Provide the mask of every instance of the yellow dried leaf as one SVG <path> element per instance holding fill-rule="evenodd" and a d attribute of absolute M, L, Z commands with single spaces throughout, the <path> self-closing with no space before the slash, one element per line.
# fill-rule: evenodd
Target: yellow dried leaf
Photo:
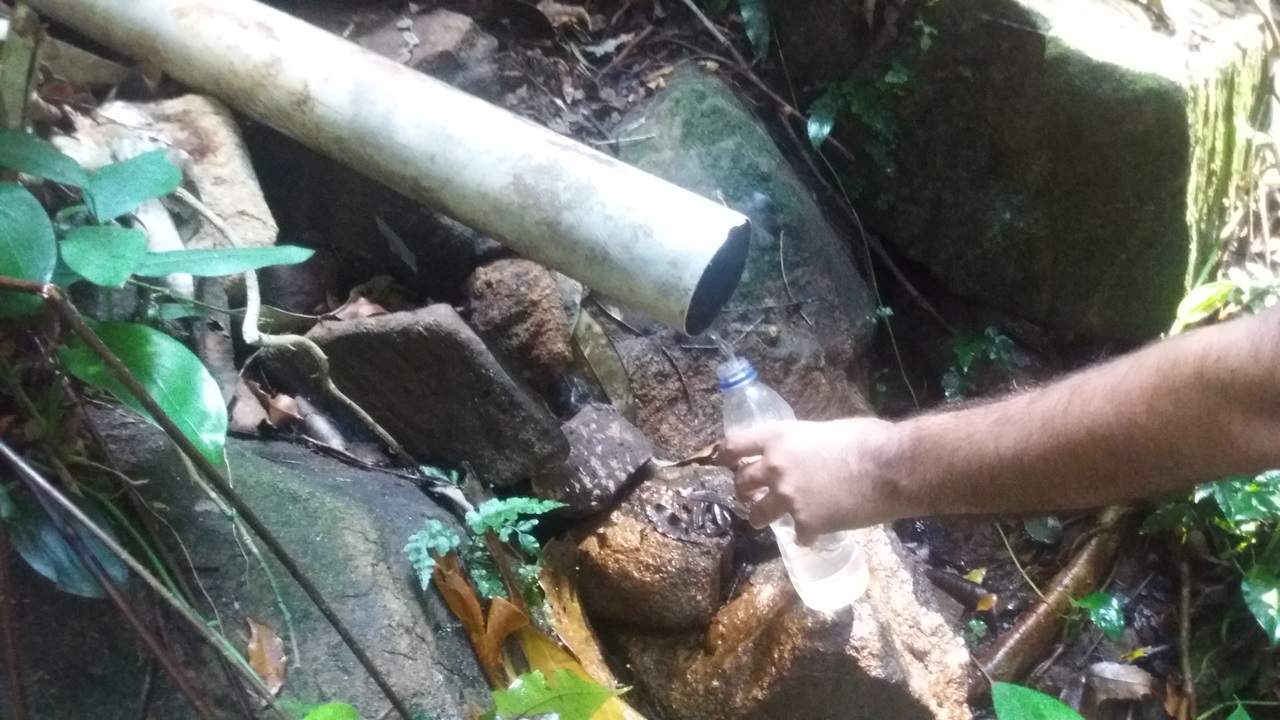
<path fill-rule="evenodd" d="M 285 655 L 281 638 L 269 627 L 249 618 L 250 636 L 247 652 L 251 667 L 259 676 L 272 694 L 277 694 L 284 684 L 285 672 Z"/>

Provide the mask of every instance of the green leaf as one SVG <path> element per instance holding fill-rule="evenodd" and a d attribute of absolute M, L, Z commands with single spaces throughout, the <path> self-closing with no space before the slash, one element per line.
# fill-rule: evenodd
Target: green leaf
<path fill-rule="evenodd" d="M 355 708 L 347 704 L 334 702 L 317 706 L 310 710 L 303 720 L 360 720 L 359 715 Z"/>
<path fill-rule="evenodd" d="M 147 237 L 142 231 L 115 226 L 104 225 L 79 227 L 71 231 L 59 245 L 62 258 L 68 267 L 85 279 L 99 285 L 116 287 L 121 286 L 133 275 L 147 253 Z"/>
<path fill-rule="evenodd" d="M 89 177 L 83 188 L 87 204 L 97 221 L 105 223 L 130 212 L 146 201 L 170 194 L 178 187 L 182 180 L 182 172 L 168 160 L 163 150 L 157 150 L 103 167 Z"/>
<path fill-rule="evenodd" d="M 1235 525 L 1256 520 L 1268 520 L 1280 518 L 1280 471 L 1273 470 L 1264 472 L 1256 476 L 1239 476 L 1222 480 L 1209 485 L 1208 490 L 1221 509 L 1224 518 Z"/>
<path fill-rule="evenodd" d="M 187 250 L 148 253 L 137 274 L 147 277 L 160 277 L 175 273 L 184 273 L 204 277 L 214 277 L 237 274 L 273 265 L 288 265 L 303 262 L 314 254 L 313 250 L 296 246 L 285 245 L 272 247 Z"/>
<path fill-rule="evenodd" d="M 1219 281 L 1201 285 L 1192 289 L 1179 304 L 1174 325 L 1169 334 L 1176 334 L 1189 325 L 1204 319 L 1227 303 L 1238 287 L 1236 283 L 1229 281 Z"/>
<path fill-rule="evenodd" d="M 78 596 L 96 598 L 106 597 L 104 591 L 70 546 L 59 533 L 52 520 L 35 499 L 25 492 L 13 498 L 13 516 L 6 519 L 10 539 L 16 551 L 33 569 L 56 584 L 59 589 Z M 129 575 L 126 566 L 94 536 L 73 520 L 70 520 L 75 533 L 83 540 L 90 553 L 97 559 L 111 579 L 118 585 L 123 585 Z M 104 515 L 92 505 L 76 503 L 100 527 L 110 533 L 110 527 Z"/>
<path fill-rule="evenodd" d="M 564 506 L 565 503 L 520 496 L 503 499 L 490 499 L 466 514 L 466 521 L 475 534 L 482 535 L 489 530 L 494 530 L 504 542 L 513 531 L 519 531 L 518 527 L 521 515 L 539 515 Z"/>
<path fill-rule="evenodd" d="M 771 35 L 770 20 L 765 0 L 739 0 L 739 6 L 748 38 L 755 52 L 755 58 L 757 62 L 765 58 L 768 53 Z"/>
<path fill-rule="evenodd" d="M 52 144 L 33 134 L 22 130 L 0 130 L 0 166 L 14 170 L 36 177 L 79 187 L 86 183 L 87 175 L 76 161 L 55 148 Z"/>
<path fill-rule="evenodd" d="M 443 556 L 461 546 L 462 538 L 451 528 L 438 519 L 428 519 L 421 530 L 410 537 L 404 550 L 409 556 L 410 562 L 418 576 L 423 590 L 427 590 L 430 586 L 433 571 L 436 564 L 435 555 Z"/>
<path fill-rule="evenodd" d="M 1252 720 L 1250 715 L 1243 705 L 1238 705 L 1234 711 L 1225 720 Z"/>
<path fill-rule="evenodd" d="M 500 720 L 511 720 L 555 713 L 559 720 L 587 720 L 610 698 L 620 693 L 582 678 L 570 671 L 562 668 L 555 671 L 554 682 L 549 682 L 542 672 L 536 671 L 519 676 L 507 689 L 494 691 L 496 718 Z"/>
<path fill-rule="evenodd" d="M 57 262 L 57 250 L 54 232 L 45 209 L 29 191 L 17 184 L 4 183 L 0 185 L 0 275 L 43 283 L 50 281 Z M 0 290 L 0 318 L 32 312 L 41 305 L 40 299 L 33 295 Z"/>
<path fill-rule="evenodd" d="M 1087 609 L 1091 620 L 1105 635 L 1113 640 L 1118 639 L 1123 633 L 1125 621 L 1123 606 L 1118 598 L 1107 593 L 1095 592 L 1079 600 L 1071 601 L 1074 606 Z"/>
<path fill-rule="evenodd" d="M 1079 714 L 1066 705 L 1054 698 L 1029 688 L 1010 683 L 996 682 L 992 686 L 992 698 L 997 720 L 1084 720 Z"/>
<path fill-rule="evenodd" d="M 104 322 L 95 327 L 96 334 L 120 359 L 184 433 L 214 465 L 221 465 L 228 422 L 226 409 L 216 382 L 198 358 L 182 343 L 157 330 L 143 325 L 121 322 Z M 60 354 L 63 363 L 72 374 L 87 384 L 110 392 L 121 402 L 150 419 L 149 415 L 125 388 L 112 376 L 99 358 L 77 337 Z"/>
<path fill-rule="evenodd" d="M 1244 600 L 1247 607 L 1264 630 L 1272 646 L 1280 645 L 1280 575 L 1277 575 L 1277 568 L 1270 567 L 1263 563 L 1257 563 L 1244 577 L 1241 587 Z"/>

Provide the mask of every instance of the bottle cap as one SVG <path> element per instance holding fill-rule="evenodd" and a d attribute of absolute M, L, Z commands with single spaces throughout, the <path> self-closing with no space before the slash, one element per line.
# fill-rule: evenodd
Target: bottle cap
<path fill-rule="evenodd" d="M 742 357 L 737 357 L 720 364 L 717 368 L 717 376 L 720 390 L 727 390 L 739 386 L 756 378 L 757 373 L 748 360 Z"/>

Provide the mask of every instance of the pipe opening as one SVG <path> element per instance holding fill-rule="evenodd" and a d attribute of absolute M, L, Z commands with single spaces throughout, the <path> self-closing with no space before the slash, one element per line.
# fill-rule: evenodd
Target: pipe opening
<path fill-rule="evenodd" d="M 704 270 L 693 293 L 685 317 L 684 332 L 690 335 L 700 335 L 710 326 L 738 285 L 745 267 L 751 233 L 750 222 L 744 222 L 730 230 L 726 239 Z"/>

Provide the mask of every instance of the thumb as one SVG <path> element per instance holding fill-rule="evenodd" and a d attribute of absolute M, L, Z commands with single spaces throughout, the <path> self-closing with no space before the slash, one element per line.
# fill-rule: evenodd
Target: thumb
<path fill-rule="evenodd" d="M 715 459 L 718 464 L 731 468 L 735 468 L 739 462 L 745 458 L 760 456 L 763 452 L 765 443 L 776 434 L 776 423 L 770 423 L 765 425 L 729 432 L 721 443 Z"/>

